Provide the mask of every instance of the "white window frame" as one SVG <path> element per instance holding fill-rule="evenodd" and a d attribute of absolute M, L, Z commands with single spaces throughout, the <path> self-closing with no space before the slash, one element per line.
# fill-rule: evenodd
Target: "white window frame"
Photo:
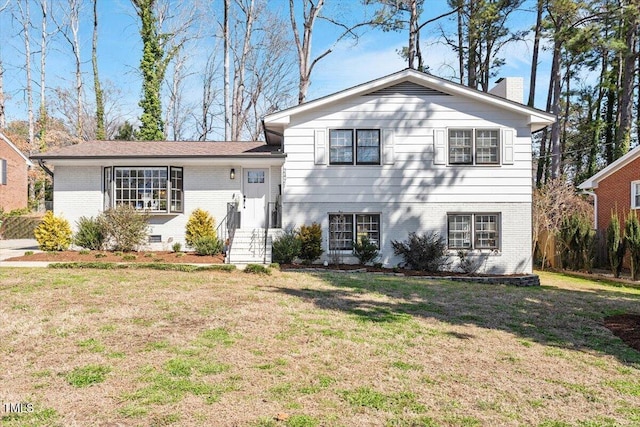
<path fill-rule="evenodd" d="M 447 213 L 447 248 L 450 250 L 500 250 L 501 246 L 502 229 L 501 224 L 501 214 L 496 212 L 482 212 L 478 213 L 458 212 Z M 468 229 L 461 229 L 451 230 L 452 219 L 462 219 L 467 218 L 468 223 L 467 225 Z M 483 229 L 482 223 L 477 222 L 485 217 L 492 217 L 496 219 L 485 224 L 495 224 L 495 230 Z M 495 245 L 480 245 L 481 240 L 495 240 Z M 495 233 L 495 237 L 492 238 L 483 236 L 483 234 Z M 451 241 L 462 241 L 463 245 L 452 244 Z M 456 235 L 462 233 L 467 233 L 467 237 L 457 237 Z M 457 223 L 464 225 L 463 221 Z"/>
<path fill-rule="evenodd" d="M 501 132 L 499 128 L 449 128 L 447 135 L 447 163 L 451 165 L 472 166 L 470 165 L 485 166 L 495 166 L 501 164 L 501 148 L 502 144 L 501 137 Z M 480 144 L 486 137 L 479 134 L 484 132 L 491 132 L 495 133 L 495 139 L 496 143 L 495 147 L 485 147 Z M 495 160 L 487 161 L 478 161 L 479 158 L 487 157 L 486 153 L 480 156 L 478 152 L 495 149 Z M 461 138 L 470 139 L 470 146 L 455 146 L 452 142 L 453 139 L 457 140 Z M 469 160 L 465 160 L 468 154 L 462 154 L 459 156 L 452 156 L 452 149 L 465 150 L 469 150 Z M 456 133 L 470 133 L 469 137 L 464 137 L 461 135 L 456 135 Z M 490 151 L 488 156 L 493 157 Z"/>
<path fill-rule="evenodd" d="M 640 203 L 637 203 L 637 198 L 640 197 L 640 180 L 634 180 L 636 181 L 631 181 L 630 186 L 630 205 L 631 209 L 640 209 Z"/>
<path fill-rule="evenodd" d="M 104 209 L 113 208 L 122 204 L 127 204 L 142 212 L 154 214 L 184 213 L 184 168 L 174 166 L 113 166 L 103 168 L 103 179 Z M 143 171 L 143 176 L 130 177 L 133 170 L 138 172 Z M 129 171 L 129 177 L 118 176 L 118 172 Z M 123 197 L 126 192 L 129 197 Z M 146 171 L 151 171 L 148 175 Z"/>
<path fill-rule="evenodd" d="M 374 244 L 380 249 L 380 245 L 382 233 L 381 227 L 382 217 L 380 212 L 354 212 L 350 213 L 338 212 L 332 212 L 328 214 L 329 220 L 328 247 L 329 251 L 346 251 L 351 252 L 353 248 L 353 243 L 362 236 L 367 235 Z M 349 225 L 351 230 L 341 229 L 336 230 L 336 226 L 340 224 L 331 220 L 336 217 L 345 217 L 344 225 Z M 331 246 L 337 240 L 332 236 L 335 232 L 348 234 L 347 236 L 336 239 L 340 242 L 345 243 L 336 247 Z M 377 217 L 377 222 L 370 220 Z M 368 225 L 373 227 L 367 227 Z M 377 231 L 375 228 L 377 225 Z"/>

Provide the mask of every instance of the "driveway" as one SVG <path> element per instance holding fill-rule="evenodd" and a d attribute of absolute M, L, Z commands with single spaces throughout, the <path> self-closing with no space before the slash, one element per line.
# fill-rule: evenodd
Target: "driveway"
<path fill-rule="evenodd" d="M 0 240 L 0 267 L 19 266 L 37 266 L 46 265 L 49 263 L 35 262 L 19 262 L 5 261 L 6 259 L 24 255 L 25 251 L 39 252 L 38 245 L 35 239 L 11 239 L 7 240 Z"/>

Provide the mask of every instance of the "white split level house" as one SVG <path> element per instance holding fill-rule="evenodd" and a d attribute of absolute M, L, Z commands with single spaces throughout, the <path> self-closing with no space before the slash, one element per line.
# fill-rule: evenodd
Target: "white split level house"
<path fill-rule="evenodd" d="M 524 274 L 532 272 L 532 134 L 555 122 L 552 114 L 522 105 L 523 89 L 522 78 L 503 78 L 488 94 L 412 69 L 407 69 L 267 116 L 263 119 L 265 142 L 190 142 L 94 141 L 52 150 L 32 157 L 54 174 L 54 213 L 67 219 L 73 226 L 80 217 L 96 216 L 106 208 L 125 203 L 150 213 L 150 247 L 168 250 L 175 241 L 184 244 L 185 226 L 191 212 L 198 207 L 209 212 L 218 222 L 220 237 L 229 238 L 231 247 L 228 259 L 231 263 L 271 262 L 271 240 L 282 229 L 318 223 L 322 229 L 324 254 L 319 263 L 337 254 L 346 262 L 358 262 L 352 255 L 353 241 L 366 234 L 380 249 L 379 263 L 393 267 L 404 261 L 392 250 L 392 241 L 406 240 L 410 232 L 425 233 L 436 232 L 446 240 L 455 269 L 458 250 L 482 259 L 482 272 L 497 274 Z"/>

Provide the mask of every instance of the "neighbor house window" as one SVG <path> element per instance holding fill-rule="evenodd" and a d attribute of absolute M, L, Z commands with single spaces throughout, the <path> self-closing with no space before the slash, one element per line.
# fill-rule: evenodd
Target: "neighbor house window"
<path fill-rule="evenodd" d="M 349 129 L 337 129 L 330 131 L 330 164 L 335 165 L 349 165 L 353 164 L 360 165 L 380 165 L 380 130 L 374 129 L 359 129 L 355 130 Z M 355 145 L 354 142 L 354 133 L 355 135 Z"/>
<path fill-rule="evenodd" d="M 495 213 L 478 213 L 474 214 L 464 213 L 458 214 L 449 214 L 447 219 L 448 227 L 448 249 L 499 249 L 499 223 L 500 215 Z"/>
<path fill-rule="evenodd" d="M 183 212 L 183 169 L 179 167 L 114 167 L 104 169 L 104 198 L 105 208 L 114 207 L 120 205 L 128 205 L 138 210 L 154 213 L 173 212 Z"/>
<path fill-rule="evenodd" d="M 5 159 L 0 159 L 0 185 L 7 185 L 8 181 L 7 176 L 7 160 Z"/>
<path fill-rule="evenodd" d="M 380 246 L 380 214 L 351 213 L 329 214 L 329 250 L 352 250 L 354 241 L 359 240 L 365 236 L 379 248 Z"/>
<path fill-rule="evenodd" d="M 640 209 L 640 181 L 635 181 L 631 182 L 631 208 L 634 209 Z"/>
<path fill-rule="evenodd" d="M 500 146 L 499 139 L 499 131 L 495 129 L 449 129 L 449 144 L 448 148 L 449 156 L 449 164 L 453 164 L 482 165 L 499 164 L 499 150 Z"/>

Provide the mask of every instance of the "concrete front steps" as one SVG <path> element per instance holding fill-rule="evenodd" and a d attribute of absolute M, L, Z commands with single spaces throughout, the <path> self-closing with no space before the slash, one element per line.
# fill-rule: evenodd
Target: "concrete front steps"
<path fill-rule="evenodd" d="M 253 229 L 236 229 L 233 240 L 226 262 L 234 265 L 261 264 L 269 265 L 272 261 L 272 243 L 275 236 L 279 233 L 280 229 L 269 229 L 267 234 L 266 249 L 265 253 L 265 228 L 255 228 Z"/>

